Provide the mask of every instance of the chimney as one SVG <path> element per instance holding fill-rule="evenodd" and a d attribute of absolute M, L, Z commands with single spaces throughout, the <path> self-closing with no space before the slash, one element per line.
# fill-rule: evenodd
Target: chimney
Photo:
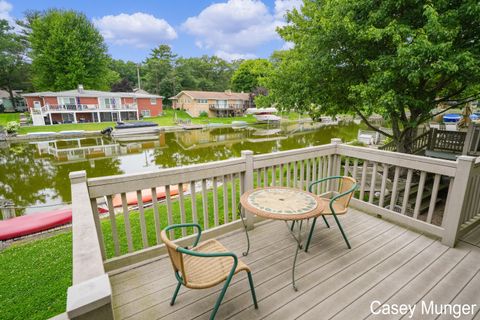
<path fill-rule="evenodd" d="M 84 93 L 84 88 L 82 84 L 79 84 L 78 87 L 78 89 L 77 89 L 79 93 Z"/>
<path fill-rule="evenodd" d="M 232 94 L 232 92 L 229 88 L 228 90 L 225 90 L 225 94 L 230 95 Z"/>

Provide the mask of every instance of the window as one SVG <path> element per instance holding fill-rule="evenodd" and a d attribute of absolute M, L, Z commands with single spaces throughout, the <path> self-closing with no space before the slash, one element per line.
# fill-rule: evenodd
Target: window
<path fill-rule="evenodd" d="M 150 101 L 151 106 L 152 105 L 156 105 L 157 103 L 157 99 L 155 98 L 151 98 Z"/>
<path fill-rule="evenodd" d="M 73 97 L 59 97 L 58 100 L 60 105 L 76 105 L 76 99 Z"/>
<path fill-rule="evenodd" d="M 198 99 L 197 101 L 199 102 L 197 103 L 206 104 L 208 103 L 208 100 L 206 99 Z"/>
<path fill-rule="evenodd" d="M 103 98 L 102 101 L 104 105 L 105 108 L 110 109 L 114 109 L 117 107 L 115 106 L 120 106 L 120 102 L 118 98 Z"/>
<path fill-rule="evenodd" d="M 143 117 L 150 117 L 151 115 L 150 110 L 142 110 L 141 113 Z"/>

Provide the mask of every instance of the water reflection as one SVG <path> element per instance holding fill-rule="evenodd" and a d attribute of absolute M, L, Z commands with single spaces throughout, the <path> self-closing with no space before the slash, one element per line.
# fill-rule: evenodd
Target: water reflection
<path fill-rule="evenodd" d="M 287 150 L 329 143 L 331 138 L 337 137 L 347 141 L 354 139 L 360 126 L 353 123 L 341 125 L 321 127 L 307 123 L 303 124 L 291 123 L 277 127 L 259 126 L 235 129 L 229 128 L 218 128 L 167 133 L 151 136 L 146 141 L 134 141 L 114 140 L 102 137 L 5 144 L 0 147 L 0 198 L 11 200 L 16 206 L 27 207 L 26 213 L 48 210 L 55 207 L 43 207 L 47 205 L 60 205 L 71 201 L 70 186 L 68 175 L 70 171 L 86 170 L 88 177 L 93 177 L 150 171 L 157 168 L 165 168 L 226 159 L 240 156 L 242 150 L 251 150 L 257 154 Z"/>

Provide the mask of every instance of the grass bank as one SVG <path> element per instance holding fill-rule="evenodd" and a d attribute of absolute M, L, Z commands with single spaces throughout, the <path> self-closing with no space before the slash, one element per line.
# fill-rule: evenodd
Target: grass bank
<path fill-rule="evenodd" d="M 201 124 L 216 123 L 229 124 L 233 121 L 245 121 L 249 123 L 253 123 L 257 120 L 252 116 L 223 118 L 193 118 L 183 111 L 175 111 L 170 109 L 166 109 L 163 116 L 146 118 L 142 120 L 156 123 L 161 126 L 172 126 L 176 125 L 175 118 L 185 120 L 190 120 L 192 124 Z M 99 123 L 88 123 L 66 124 L 60 124 L 45 126 L 26 126 L 19 129 L 19 134 L 24 134 L 34 132 L 40 132 L 44 131 L 55 132 L 71 130 L 99 131 L 108 127 L 114 126 L 115 122 L 103 122 Z M 5 113 L 0 115 L 0 126 L 4 126 L 8 121 L 19 121 L 19 113 Z"/>
<path fill-rule="evenodd" d="M 46 319 L 61 313 L 65 312 L 66 300 L 66 291 L 71 284 L 72 272 L 72 233 L 68 231 L 62 234 L 21 244 L 13 245 L 0 252 L 0 313 L 0 319 Z M 197 193 L 195 198 L 197 210 L 198 223 L 203 227 L 204 216 L 208 216 L 209 226 L 213 228 L 213 193 L 208 191 L 208 212 L 204 213 L 201 193 Z M 138 212 L 131 212 L 130 216 L 133 244 L 136 251 L 142 248 L 142 240 L 140 226 L 140 218 Z M 101 219 L 102 232 L 104 236 L 106 252 L 109 258 L 114 256 L 113 238 L 109 218 Z M 156 245 L 156 237 L 153 208 L 147 208 L 145 214 L 149 246 Z M 125 220 L 122 214 L 116 216 L 121 255 L 127 253 L 127 242 L 125 234 Z M 218 198 L 219 224 L 224 224 L 223 187 L 218 187 Z M 184 201 L 185 213 L 187 222 L 193 222 L 192 207 L 192 199 L 186 195 Z M 168 225 L 166 206 L 163 202 L 158 207 L 162 230 Z M 172 200 L 173 223 L 181 223 L 179 201 Z M 231 183 L 228 187 L 228 221 L 232 219 Z M 176 230 L 176 237 L 181 237 L 181 230 Z M 239 186 L 237 181 L 237 199 L 239 195 Z M 193 230 L 189 230 L 189 235 Z"/>

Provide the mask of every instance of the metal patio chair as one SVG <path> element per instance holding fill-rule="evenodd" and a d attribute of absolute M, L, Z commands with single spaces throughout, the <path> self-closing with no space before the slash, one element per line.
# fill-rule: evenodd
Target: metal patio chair
<path fill-rule="evenodd" d="M 352 248 L 337 216 L 347 213 L 350 201 L 357 186 L 356 180 L 354 178 L 346 176 L 330 176 L 311 183 L 309 186 L 309 192 L 312 192 L 314 186 L 328 180 L 338 180 L 338 186 L 337 190 L 328 191 L 319 196 L 320 200 L 326 203 L 326 208 L 322 215 L 322 217 L 328 228 L 330 228 L 330 226 L 324 215 L 332 215 L 334 218 L 349 249 Z M 314 230 L 317 218 L 314 218 L 305 248 L 305 252 L 307 252 L 309 247 Z M 327 194 L 331 198 L 326 198 Z"/>
<path fill-rule="evenodd" d="M 233 276 L 240 271 L 246 271 L 255 308 L 259 308 L 258 307 L 253 281 L 250 268 L 244 263 L 238 259 L 234 253 L 230 252 L 219 242 L 213 239 L 199 243 L 202 231 L 200 225 L 195 223 L 170 225 L 161 231 L 161 238 L 167 248 L 178 283 L 171 300 L 170 305 L 174 304 L 181 285 L 191 289 L 203 289 L 212 287 L 220 283 L 225 282 L 209 319 L 214 319 L 220 305 Z M 197 229 L 198 233 L 193 245 L 190 249 L 178 246 L 168 238 L 167 231 L 177 228 L 186 228 L 193 227 Z"/>

